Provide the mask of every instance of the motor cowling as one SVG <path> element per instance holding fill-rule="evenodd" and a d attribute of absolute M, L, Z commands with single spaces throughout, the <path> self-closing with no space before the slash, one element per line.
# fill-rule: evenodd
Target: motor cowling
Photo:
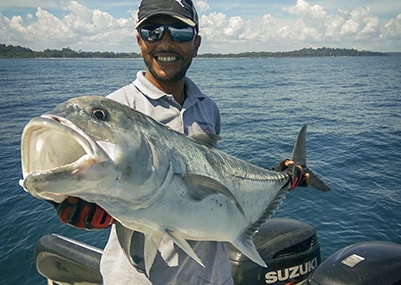
<path fill-rule="evenodd" d="M 320 263 L 320 248 L 315 229 L 309 225 L 293 219 L 279 218 L 274 218 L 268 220 L 260 229 L 254 237 L 255 246 L 268 267 L 264 268 L 254 263 L 231 245 L 227 245 L 228 250 L 232 267 L 232 273 L 235 285 L 241 285 L 250 284 L 254 285 L 263 284 L 285 285 L 296 284 L 306 284 L 307 279 Z"/>
<path fill-rule="evenodd" d="M 354 244 L 346 247 L 338 251 L 325 260 L 312 275 L 309 281 L 308 285 L 379 285 L 401 285 L 401 245 L 396 243 L 381 241 L 371 241 Z"/>

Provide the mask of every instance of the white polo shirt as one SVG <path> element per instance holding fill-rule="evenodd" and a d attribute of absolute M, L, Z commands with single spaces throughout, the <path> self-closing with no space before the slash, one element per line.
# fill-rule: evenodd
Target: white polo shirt
<path fill-rule="evenodd" d="M 107 96 L 109 98 L 119 102 L 143 113 L 168 126 L 175 130 L 190 136 L 200 132 L 220 134 L 220 114 L 215 102 L 201 92 L 197 86 L 188 78 L 186 78 L 185 85 L 186 97 L 183 106 L 176 102 L 172 94 L 167 94 L 157 88 L 144 77 L 144 71 L 137 72 L 137 79 L 132 83 L 122 88 Z"/>
<path fill-rule="evenodd" d="M 197 263 L 173 243 L 169 238 L 165 238 L 162 242 L 155 260 L 150 272 L 150 278 L 130 264 L 119 244 L 115 230 L 113 226 L 101 260 L 100 268 L 105 285 L 123 284 L 142 285 L 158 284 L 169 285 L 207 285 L 229 285 L 233 284 L 231 273 L 231 267 L 226 249 L 223 243 L 215 242 L 201 242 L 189 241 L 192 247 L 204 264 L 204 268 Z M 164 93 L 148 81 L 144 76 L 144 70 L 137 73 L 137 79 L 132 83 L 114 92 L 107 97 L 137 110 L 178 131 L 190 136 L 202 132 L 220 134 L 220 115 L 216 104 L 208 97 L 202 93 L 199 89 L 190 79 L 186 78 L 185 83 L 186 98 L 183 105 L 178 104 L 172 95 Z M 137 251 L 139 256 L 143 255 L 143 244 L 142 237 L 134 232 L 133 244 L 135 242 L 135 250 L 131 249 L 131 256 Z"/>

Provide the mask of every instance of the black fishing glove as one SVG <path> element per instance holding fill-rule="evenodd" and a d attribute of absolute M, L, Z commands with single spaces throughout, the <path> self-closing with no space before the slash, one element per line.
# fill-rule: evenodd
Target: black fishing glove
<path fill-rule="evenodd" d="M 103 209 L 97 205 L 93 203 L 87 202 L 79 198 L 73 197 L 69 197 L 59 204 L 54 202 L 51 202 L 56 209 L 58 217 L 62 222 L 73 226 L 77 228 L 84 229 L 103 229 L 109 227 L 114 221 L 112 217 Z"/>
<path fill-rule="evenodd" d="M 281 171 L 288 173 L 292 179 L 289 184 L 289 188 L 288 190 L 290 191 L 294 189 L 298 186 L 302 187 L 306 187 L 308 186 L 307 181 L 305 174 L 307 174 L 307 169 L 305 169 L 301 166 L 296 164 L 292 161 L 286 159 L 281 161 L 277 164 L 275 166 L 273 169 L 276 171 Z"/>

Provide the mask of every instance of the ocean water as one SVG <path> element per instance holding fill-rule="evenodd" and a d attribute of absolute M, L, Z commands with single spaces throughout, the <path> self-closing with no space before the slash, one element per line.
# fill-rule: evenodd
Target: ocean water
<path fill-rule="evenodd" d="M 323 259 L 345 246 L 362 241 L 379 240 L 401 243 L 401 56 L 376 57 L 227 59 L 195 59 L 188 74 L 202 90 L 217 102 L 222 114 L 222 140 L 219 147 L 227 152 L 261 166 L 270 168 L 281 159 L 289 157 L 297 133 L 303 124 L 308 124 L 307 146 L 309 166 L 321 175 L 333 190 L 328 193 L 321 193 L 309 188 L 298 188 L 287 196 L 274 216 L 298 219 L 316 227 Z M 52 109 L 57 104 L 69 98 L 82 95 L 105 95 L 132 81 L 138 71 L 144 67 L 141 59 L 1 59 L 0 64 L 0 225 L 0 284 L 47 284 L 36 271 L 34 263 L 34 247 L 41 235 L 56 233 L 102 248 L 107 240 L 108 230 L 98 231 L 77 230 L 60 223 L 50 205 L 25 193 L 17 182 L 21 179 L 20 152 L 20 138 L 24 125 L 32 118 Z"/>

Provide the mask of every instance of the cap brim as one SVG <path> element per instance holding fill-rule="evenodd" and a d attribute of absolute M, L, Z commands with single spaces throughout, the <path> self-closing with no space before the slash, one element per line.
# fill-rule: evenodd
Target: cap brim
<path fill-rule="evenodd" d="M 135 27 L 136 29 L 141 25 L 147 20 L 151 17 L 157 15 L 167 15 L 171 16 L 192 27 L 196 27 L 196 23 L 190 19 L 179 16 L 174 14 L 164 13 L 155 13 L 148 16 L 137 22 Z"/>

